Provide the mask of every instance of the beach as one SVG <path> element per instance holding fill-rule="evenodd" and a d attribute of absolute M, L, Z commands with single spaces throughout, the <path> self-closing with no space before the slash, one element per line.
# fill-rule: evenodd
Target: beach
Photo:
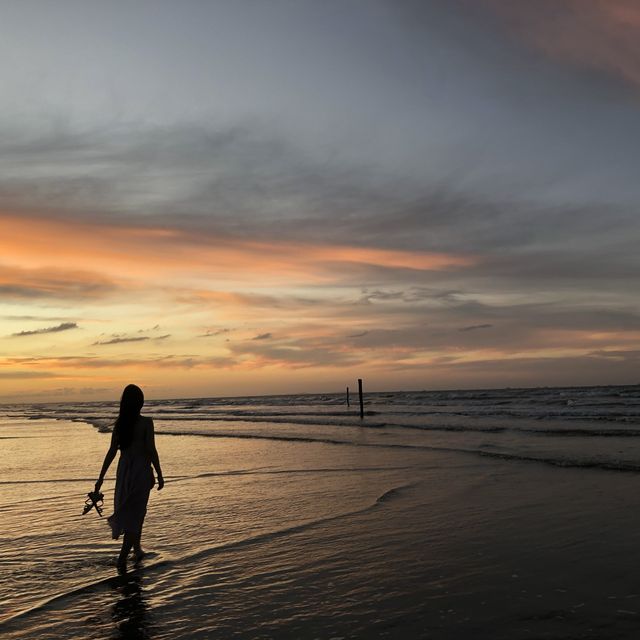
<path fill-rule="evenodd" d="M 0 640 L 640 640 L 640 375 L 640 179 L 640 0 L 210 0 L 98 2 L 28 0 L 2 3 L 0 161 Z"/>
<path fill-rule="evenodd" d="M 164 491 L 152 493 L 142 541 L 150 556 L 124 576 L 114 568 L 118 544 L 110 540 L 105 520 L 112 506 L 114 468 L 105 481 L 105 518 L 81 514 L 85 493 L 92 488 L 109 441 L 108 427 L 117 408 L 113 402 L 76 405 L 5 405 L 0 424 L 3 463 L 0 467 L 0 632 L 3 638 L 508 638 L 636 638 L 640 611 L 640 588 L 634 570 L 640 535 L 637 480 L 640 469 L 640 390 L 636 387 L 368 394 L 363 422 L 340 395 L 153 401 L 144 410 L 156 423 L 156 440 L 167 482 Z"/>

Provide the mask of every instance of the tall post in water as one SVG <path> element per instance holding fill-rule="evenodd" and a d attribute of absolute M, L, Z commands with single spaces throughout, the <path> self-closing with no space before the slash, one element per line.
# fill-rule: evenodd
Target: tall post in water
<path fill-rule="evenodd" d="M 359 398 L 360 410 L 360 419 L 364 419 L 364 411 L 363 398 L 362 379 L 358 379 Z"/>
<path fill-rule="evenodd" d="M 347 385 L 346 390 L 346 401 L 347 407 L 350 407 L 350 401 L 349 388 Z"/>

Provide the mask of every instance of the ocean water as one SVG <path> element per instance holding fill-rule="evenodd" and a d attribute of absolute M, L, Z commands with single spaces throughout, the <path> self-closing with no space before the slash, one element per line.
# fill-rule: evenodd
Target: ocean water
<path fill-rule="evenodd" d="M 117 575 L 114 563 L 119 544 L 110 540 L 105 522 L 93 511 L 81 517 L 85 494 L 92 488 L 108 444 L 118 402 L 0 406 L 0 637 L 5 638 L 506 638 L 637 638 L 640 624 L 640 582 L 634 569 L 640 545 L 640 387 L 618 387 L 367 393 L 364 418 L 338 394 L 149 401 L 144 410 L 156 424 L 156 441 L 167 483 L 164 491 L 152 493 L 143 538 L 149 557 L 125 575 Z M 103 488 L 108 516 L 113 493 L 114 463 Z"/>

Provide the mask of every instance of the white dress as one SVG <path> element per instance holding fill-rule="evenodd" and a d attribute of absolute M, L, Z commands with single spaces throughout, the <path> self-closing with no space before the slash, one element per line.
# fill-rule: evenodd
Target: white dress
<path fill-rule="evenodd" d="M 114 512 L 107 520 L 112 532 L 112 537 L 117 540 L 123 532 L 136 534 L 141 532 L 146 513 L 149 494 L 155 482 L 149 453 L 153 435 L 153 422 L 148 418 L 141 416 L 135 424 L 132 442 L 127 448 L 121 451 L 117 469 L 114 499 Z"/>

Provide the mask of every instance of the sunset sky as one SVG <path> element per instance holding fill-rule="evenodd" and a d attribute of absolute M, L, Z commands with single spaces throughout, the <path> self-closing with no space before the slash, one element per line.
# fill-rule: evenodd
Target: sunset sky
<path fill-rule="evenodd" d="M 0 401 L 110 399 L 134 381 L 152 398 L 340 391 L 361 376 L 371 390 L 640 383 L 640 5 L 634 0 L 122 0 L 24 0 L 3 4 L 0 45 L 2 106 L 0 125 Z"/>

